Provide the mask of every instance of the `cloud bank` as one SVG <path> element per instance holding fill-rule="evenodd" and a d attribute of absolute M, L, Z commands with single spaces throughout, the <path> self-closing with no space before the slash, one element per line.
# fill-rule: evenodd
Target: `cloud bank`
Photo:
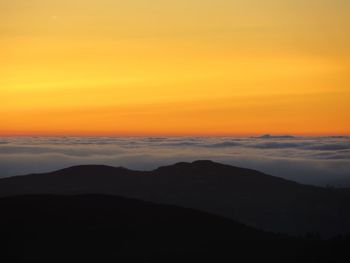
<path fill-rule="evenodd" d="M 263 137 L 237 138 L 165 137 L 140 137 L 134 138 L 102 137 L 22 137 L 0 138 L 0 177 L 4 177 L 32 173 L 45 172 L 63 168 L 74 165 L 87 164 L 103 164 L 117 166 L 123 166 L 131 169 L 148 170 L 182 161 L 192 161 L 200 159 L 209 159 L 220 162 L 259 170 L 277 176 L 304 183 L 318 185 L 332 185 L 340 187 L 350 187 L 350 137 L 325 137 L 261 136 Z"/>

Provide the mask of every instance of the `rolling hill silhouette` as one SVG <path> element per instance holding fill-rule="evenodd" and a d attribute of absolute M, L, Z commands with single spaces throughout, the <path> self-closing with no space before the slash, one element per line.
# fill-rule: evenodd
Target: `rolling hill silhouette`
<path fill-rule="evenodd" d="M 181 257 L 181 262 L 191 262 L 195 259 L 201 258 L 215 262 L 233 262 L 237 260 L 247 262 L 255 262 L 263 259 L 269 262 L 348 262 L 349 257 L 347 249 L 350 240 L 343 239 L 328 241 L 324 241 L 292 237 L 259 231 L 227 219 L 199 211 L 171 206 L 155 204 L 113 196 L 91 195 L 67 196 L 43 195 L 9 197 L 0 199 L 0 209 L 2 213 L 0 219 L 0 243 L 1 259 L 7 262 L 113 262 L 123 261 L 152 262 L 156 260 L 164 262 L 177 262 Z"/>
<path fill-rule="evenodd" d="M 350 190 L 344 189 L 330 189 L 304 185 L 262 173 L 257 171 L 230 166 L 208 161 L 198 161 L 191 163 L 178 163 L 174 165 L 162 167 L 152 171 L 133 171 L 128 169 L 94 165 L 73 167 L 49 173 L 14 177 L 0 180 L 0 197 L 30 194 L 50 194 L 63 195 L 94 194 L 115 195 L 163 204 L 175 205 L 199 210 L 226 217 L 259 229 L 270 231 L 294 234 L 319 233 L 327 237 L 350 232 Z"/>

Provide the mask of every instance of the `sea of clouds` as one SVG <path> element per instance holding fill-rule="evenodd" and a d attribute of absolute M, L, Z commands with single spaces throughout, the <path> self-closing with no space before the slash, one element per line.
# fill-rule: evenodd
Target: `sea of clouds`
<path fill-rule="evenodd" d="M 350 187 L 350 137 L 309 137 L 275 136 L 266 135 L 259 137 L 234 138 L 230 137 L 96 137 L 10 137 L 0 138 L 0 177 L 5 177 L 33 173 L 46 172 L 75 165 L 88 164 L 101 164 L 126 167 L 131 169 L 148 170 L 182 161 L 188 162 L 201 159 L 208 159 L 219 162 L 259 170 L 269 174 L 303 183 L 325 186 L 329 185 L 339 187 Z"/>

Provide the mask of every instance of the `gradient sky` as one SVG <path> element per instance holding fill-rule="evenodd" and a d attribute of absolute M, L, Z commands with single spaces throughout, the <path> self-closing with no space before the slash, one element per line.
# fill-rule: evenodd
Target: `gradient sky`
<path fill-rule="evenodd" d="M 74 134 L 117 135 L 234 135 L 270 133 L 317 134 L 350 134 L 350 0 L 344 0 L 119 0 L 0 0 L 0 135 L 70 135 Z"/>

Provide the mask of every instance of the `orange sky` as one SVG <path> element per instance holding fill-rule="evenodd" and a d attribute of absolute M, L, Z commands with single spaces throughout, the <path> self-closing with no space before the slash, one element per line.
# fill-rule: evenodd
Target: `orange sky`
<path fill-rule="evenodd" d="M 249 135 L 262 133 L 319 135 L 324 134 L 350 134 L 350 18 L 350 2 L 342 0 L 284 0 L 252 0 L 240 1 L 210 0 L 174 0 L 170 1 L 146 0 L 114 1 L 110 0 L 0 0 L 0 135 Z"/>

